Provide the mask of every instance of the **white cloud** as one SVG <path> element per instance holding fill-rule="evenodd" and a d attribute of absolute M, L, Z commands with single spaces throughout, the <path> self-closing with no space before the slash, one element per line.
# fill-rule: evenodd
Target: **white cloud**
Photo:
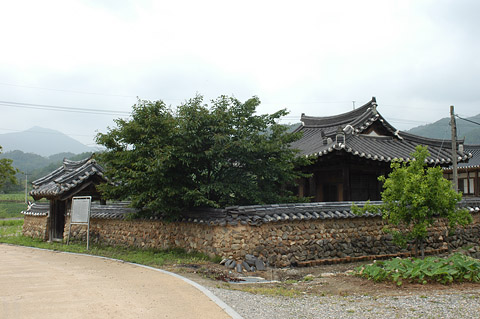
<path fill-rule="evenodd" d="M 0 3 L 0 24 L 3 48 L 0 52 L 0 93 L 3 100 L 42 104 L 107 109 L 129 110 L 136 96 L 148 99 L 163 99 L 174 105 L 199 93 L 210 99 L 222 94 L 232 94 L 243 100 L 257 94 L 264 103 L 259 112 L 272 112 L 287 106 L 297 118 L 303 112 L 313 115 L 330 115 L 350 110 L 353 99 L 359 106 L 376 95 L 383 115 L 399 119 L 431 121 L 447 116 L 449 104 L 458 104 L 459 113 L 474 115 L 478 113 L 479 91 L 476 84 L 480 68 L 477 36 L 480 23 L 476 17 L 479 7 L 475 1 L 399 1 L 389 0 L 367 1 L 245 1 L 241 2 L 199 1 L 40 1 L 17 0 Z M 40 111 L 30 112 L 0 106 L 0 128 L 26 129 L 32 125 L 45 126 L 78 135 L 94 135 L 96 129 L 103 131 L 114 123 L 111 118 Z M 4 84 L 60 89 L 57 91 L 8 86 Z M 81 91 L 101 94 L 78 94 L 69 91 Z M 400 129 L 413 125 L 398 122 Z"/>

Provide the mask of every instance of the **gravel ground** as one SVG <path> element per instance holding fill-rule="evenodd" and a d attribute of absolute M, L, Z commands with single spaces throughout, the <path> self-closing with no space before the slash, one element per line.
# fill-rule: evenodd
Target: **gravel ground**
<path fill-rule="evenodd" d="M 374 297 L 370 296 L 306 296 L 298 298 L 274 297 L 253 294 L 245 292 L 215 288 L 208 288 L 217 296 L 234 309 L 245 318 L 273 318 L 277 319 L 290 318 L 433 318 L 437 319 L 446 318 L 480 318 L 480 290 L 450 294 L 440 294 L 397 296 Z"/>

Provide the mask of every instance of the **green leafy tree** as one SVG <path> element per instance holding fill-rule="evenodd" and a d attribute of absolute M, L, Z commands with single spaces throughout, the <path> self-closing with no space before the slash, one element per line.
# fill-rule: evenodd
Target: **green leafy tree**
<path fill-rule="evenodd" d="M 17 182 L 15 175 L 18 172 L 12 166 L 12 160 L 5 158 L 1 158 L 0 161 L 0 189 L 8 182 L 12 184 L 16 184 Z M 2 148 L 0 145 L 0 155 L 2 152 Z"/>
<path fill-rule="evenodd" d="M 287 114 L 284 109 L 270 115 L 254 115 L 260 102 L 256 96 L 243 103 L 232 97 L 222 96 L 212 101 L 211 106 L 204 104 L 202 96 L 197 96 L 177 107 L 175 111 L 160 102 L 139 101 L 133 108 L 131 120 L 117 119 L 115 128 L 109 128 L 108 134 L 97 134 L 97 143 L 106 147 L 107 151 L 99 155 L 106 167 L 106 176 L 112 182 L 99 187 L 107 199 L 130 199 L 134 207 L 141 208 L 143 214 L 173 216 L 180 211 L 192 207 L 223 207 L 233 205 L 258 204 L 297 201 L 288 187 L 303 175 L 296 167 L 307 164 L 308 160 L 297 155 L 297 151 L 290 148 L 290 143 L 299 138 L 299 135 L 287 133 L 287 127 L 277 123 L 279 118 Z"/>
<path fill-rule="evenodd" d="M 472 222 L 472 218 L 467 209 L 458 209 L 457 204 L 462 200 L 462 195 L 454 191 L 450 182 L 443 177 L 443 173 L 441 167 L 428 167 L 425 160 L 429 155 L 427 147 L 417 146 L 415 152 L 411 154 L 414 160 L 401 163 L 395 160 L 391 165 L 392 171 L 387 178 L 380 175 L 379 179 L 383 184 L 382 200 L 383 204 L 378 206 L 366 205 L 361 209 L 353 207 L 354 211 L 361 214 L 367 211 L 380 210 L 384 219 L 387 223 L 385 231 L 391 233 L 398 244 L 405 245 L 408 240 L 414 240 L 416 251 L 420 250 L 422 258 L 424 257 L 424 243 L 428 233 L 428 228 L 441 218 L 447 219 L 450 231 L 454 230 L 458 225 L 464 226 Z"/>

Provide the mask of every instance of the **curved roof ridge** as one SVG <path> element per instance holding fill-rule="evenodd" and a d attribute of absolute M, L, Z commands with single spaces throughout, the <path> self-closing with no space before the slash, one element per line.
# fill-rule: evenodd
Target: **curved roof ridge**
<path fill-rule="evenodd" d="M 407 139 L 412 141 L 421 143 L 422 142 L 426 142 L 430 145 L 449 147 L 451 148 L 451 140 L 450 138 L 446 139 L 440 139 L 425 137 L 405 132 L 406 131 L 399 131 L 399 135 Z M 464 139 L 457 139 L 457 143 L 464 144 Z"/>
<path fill-rule="evenodd" d="M 64 166 L 61 166 L 50 173 L 34 181 L 32 181 L 32 185 L 35 186 L 39 186 L 37 185 L 48 183 L 48 182 L 57 178 L 62 174 L 64 170 Z"/>
<path fill-rule="evenodd" d="M 332 116 L 322 117 L 308 116 L 302 113 L 301 120 L 305 126 L 324 127 L 339 126 L 343 124 L 347 124 L 357 119 L 361 115 L 367 112 L 369 108 L 376 105 L 376 98 L 372 96 L 372 99 L 364 105 L 351 111 L 344 113 Z"/>
<path fill-rule="evenodd" d="M 62 166 L 59 167 L 50 173 L 32 182 L 32 185 L 37 186 L 42 185 L 40 184 L 45 184 L 51 181 L 54 181 L 66 173 L 73 171 L 84 165 L 89 161 L 93 159 L 94 154 L 93 154 L 87 158 L 83 159 L 79 161 L 75 161 L 64 158 Z"/>
<path fill-rule="evenodd" d="M 55 178 L 55 183 L 62 183 L 82 173 L 84 173 L 88 171 L 93 171 L 93 167 L 96 170 L 92 173 L 98 172 L 99 174 L 103 174 L 104 170 L 101 166 L 97 164 L 95 160 L 90 158 L 90 159 L 76 169 L 66 173 L 65 175 L 59 176 L 56 180 Z M 87 171 L 87 168 L 91 168 L 89 169 Z"/>
<path fill-rule="evenodd" d="M 91 183 L 88 181 L 98 182 L 100 179 L 105 181 L 104 170 L 91 156 L 80 161 L 64 160 L 64 165 L 40 180 L 37 180 L 30 194 L 36 199 L 44 197 L 49 198 L 54 198 L 81 186 L 84 183 Z"/>
<path fill-rule="evenodd" d="M 70 160 L 66 158 L 63 159 L 63 167 L 64 167 L 66 171 L 75 170 L 84 165 L 88 162 L 93 159 L 93 153 L 90 157 L 77 161 Z"/>

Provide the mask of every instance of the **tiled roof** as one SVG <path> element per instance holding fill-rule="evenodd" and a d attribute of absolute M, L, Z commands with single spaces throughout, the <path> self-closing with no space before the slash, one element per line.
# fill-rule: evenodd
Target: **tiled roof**
<path fill-rule="evenodd" d="M 46 203 L 34 203 L 28 206 L 27 210 L 20 212 L 23 214 L 29 216 L 47 216 L 49 213 L 49 204 L 48 202 Z"/>
<path fill-rule="evenodd" d="M 376 212 L 369 212 L 362 216 L 358 216 L 351 211 L 352 202 L 319 202 L 315 203 L 301 203 L 283 204 L 263 205 L 241 206 L 228 207 L 224 209 L 198 209 L 181 214 L 180 221 L 189 222 L 214 226 L 239 225 L 237 224 L 258 226 L 265 223 L 307 220 L 318 220 L 345 219 L 365 217 L 377 217 L 381 215 Z M 128 207 L 127 203 L 108 205 L 100 205 L 93 203 L 91 208 L 92 214 L 92 218 L 113 219 L 123 219 L 127 214 L 135 212 L 137 210 Z M 469 198 L 463 200 L 459 206 L 468 208 L 471 213 L 480 213 L 480 198 Z M 27 211 L 21 212 L 27 215 L 35 215 L 48 214 L 49 204 L 33 204 Z M 354 202 L 357 206 L 362 207 L 366 202 Z M 382 203 L 373 201 L 372 200 L 371 205 Z"/>
<path fill-rule="evenodd" d="M 36 199 L 44 197 L 49 198 L 56 197 L 65 193 L 81 184 L 91 177 L 96 175 L 104 179 L 103 174 L 104 170 L 101 166 L 97 164 L 95 160 L 90 157 L 81 161 L 72 161 L 64 158 L 63 165 L 46 176 L 32 182 L 33 190 L 29 193 Z"/>
<path fill-rule="evenodd" d="M 460 163 L 458 164 L 458 168 L 480 168 L 480 145 L 465 145 L 465 152 L 468 153 L 472 154 L 472 156 L 469 160 L 468 163 Z M 451 165 L 447 170 L 451 170 L 452 169 Z"/>
<path fill-rule="evenodd" d="M 343 128 L 349 125 L 353 128 L 356 133 L 360 133 L 364 131 L 376 121 L 381 122 L 386 129 L 395 135 L 396 129 L 385 120 L 377 110 L 377 105 L 375 97 L 372 97 L 371 101 L 360 107 L 352 111 L 333 116 L 325 117 L 320 117 L 308 116 L 302 114 L 301 119 L 302 125 L 295 131 L 299 131 L 307 129 L 311 129 L 312 132 L 323 131 L 326 137 L 334 137 L 339 126 Z"/>
<path fill-rule="evenodd" d="M 91 208 L 91 218 L 112 219 L 124 219 L 126 215 L 136 212 L 136 209 L 128 207 L 129 202 L 124 202 L 120 203 L 117 203 L 105 205 L 101 205 L 97 203 L 92 203 Z M 20 212 L 23 214 L 29 216 L 47 216 L 49 212 L 50 204 L 42 202 L 35 202 L 27 208 L 27 210 Z"/>
<path fill-rule="evenodd" d="M 378 112 L 375 97 L 370 102 L 355 110 L 335 116 L 327 117 L 311 117 L 303 115 L 301 119 L 303 124 L 295 132 L 303 132 L 302 138 L 292 144 L 293 148 L 299 149 L 301 155 L 321 157 L 332 152 L 341 151 L 347 152 L 359 157 L 375 160 L 389 162 L 396 158 L 403 161 L 411 160 L 410 155 L 418 144 L 427 146 L 431 155 L 427 160 L 431 164 L 446 164 L 451 163 L 451 142 L 417 136 L 397 130 L 384 119 Z M 375 133 L 365 134 L 375 123 L 388 134 L 380 135 Z M 467 161 L 472 155 L 467 152 L 458 152 L 458 162 Z M 344 141 L 336 142 L 336 136 L 339 129 L 345 136 Z"/>
<path fill-rule="evenodd" d="M 193 222 L 211 225 L 218 225 L 222 226 L 229 225 L 247 224 L 257 226 L 265 223 L 304 220 L 329 219 L 338 219 L 357 218 L 361 217 L 351 211 L 352 202 L 320 202 L 316 203 L 302 203 L 282 204 L 264 205 L 242 206 L 227 207 L 222 213 L 218 212 L 216 215 L 200 214 L 193 216 L 191 211 L 183 215 L 182 221 Z M 367 213 L 362 217 L 371 217 L 380 216 L 378 213 Z M 357 205 L 362 207 L 365 202 L 358 202 Z M 370 202 L 374 204 L 379 202 Z"/>

